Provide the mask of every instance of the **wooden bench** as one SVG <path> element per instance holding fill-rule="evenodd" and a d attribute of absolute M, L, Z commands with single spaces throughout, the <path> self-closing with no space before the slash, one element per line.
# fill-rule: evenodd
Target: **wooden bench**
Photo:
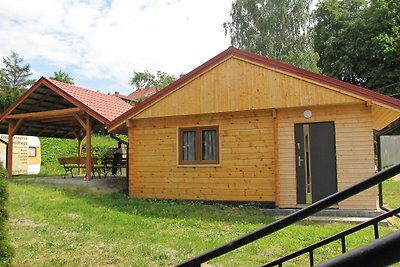
<path fill-rule="evenodd" d="M 84 157 L 66 157 L 64 158 L 58 158 L 59 163 L 62 165 L 65 171 L 64 178 L 65 179 L 68 172 L 70 173 L 72 177 L 74 177 L 73 174 L 72 170 L 75 169 L 86 168 L 86 158 Z M 91 157 L 91 162 L 92 166 L 96 166 L 97 162 L 97 158 L 95 157 Z M 92 167 L 92 173 L 94 176 L 94 170 Z"/>
<path fill-rule="evenodd" d="M 121 159 L 121 161 L 116 163 L 114 163 L 114 159 L 111 157 L 106 157 L 102 159 L 101 158 L 100 164 L 93 166 L 92 165 L 92 169 L 93 173 L 97 173 L 99 179 L 100 179 L 102 174 L 104 175 L 104 178 L 107 178 L 108 173 L 112 172 L 112 169 L 115 168 L 120 171 L 120 174 L 122 174 L 122 169 L 127 167 L 127 163 L 126 159 Z"/>

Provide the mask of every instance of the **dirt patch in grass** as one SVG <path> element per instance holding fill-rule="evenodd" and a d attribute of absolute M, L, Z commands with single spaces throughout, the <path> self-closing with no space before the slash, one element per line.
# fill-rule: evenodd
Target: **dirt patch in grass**
<path fill-rule="evenodd" d="M 30 227 L 34 228 L 43 226 L 47 226 L 47 224 L 45 223 L 38 223 L 32 220 L 25 218 L 20 218 L 16 219 L 10 219 L 9 221 L 12 226 L 25 227 Z"/>
<path fill-rule="evenodd" d="M 118 193 L 126 191 L 127 183 L 126 178 L 122 179 L 120 178 L 116 179 L 114 178 L 104 179 L 99 180 L 95 178 L 91 181 L 87 182 L 83 180 L 83 177 L 79 177 L 62 179 L 62 177 L 21 177 L 19 178 L 14 178 L 14 181 L 21 183 L 34 184 L 45 184 L 53 187 L 72 190 L 73 191 L 79 191 L 87 193 Z"/>

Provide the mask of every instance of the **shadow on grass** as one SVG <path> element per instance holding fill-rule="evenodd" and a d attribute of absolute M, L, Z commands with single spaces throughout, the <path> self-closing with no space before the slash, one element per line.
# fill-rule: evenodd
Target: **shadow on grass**
<path fill-rule="evenodd" d="M 120 192 L 109 193 L 107 192 L 92 192 L 90 187 L 75 185 L 61 185 L 40 183 L 34 183 L 32 177 L 23 177 L 9 181 L 15 184 L 28 184 L 35 187 L 50 188 L 61 191 L 70 198 L 78 198 L 88 204 L 95 207 L 102 207 L 123 213 L 132 214 L 145 217 L 192 220 L 229 222 L 242 223 L 263 224 L 265 225 L 275 221 L 275 218 L 263 215 L 258 206 L 252 203 L 236 206 L 230 206 L 219 203 L 211 203 L 199 201 L 166 200 L 152 199 L 134 199 L 129 197 L 123 193 L 126 187 L 122 181 L 118 186 Z"/>

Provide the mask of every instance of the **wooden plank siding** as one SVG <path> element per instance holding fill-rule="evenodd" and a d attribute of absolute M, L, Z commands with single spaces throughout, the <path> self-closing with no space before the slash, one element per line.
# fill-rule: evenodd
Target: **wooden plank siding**
<path fill-rule="evenodd" d="M 134 127 L 129 128 L 130 156 L 130 193 L 132 197 L 200 200 L 251 201 L 275 202 L 273 124 L 271 110 L 253 111 L 207 115 L 186 116 L 170 118 L 140 119 L 133 121 Z M 180 127 L 200 126 L 218 125 L 220 138 L 220 164 L 216 166 L 183 167 L 178 165 L 177 158 L 177 134 Z"/>
<path fill-rule="evenodd" d="M 307 81 L 237 58 L 232 57 L 212 68 L 204 74 L 197 77 L 168 95 L 158 101 L 134 117 L 139 118 L 143 118 L 200 114 L 241 111 L 244 110 L 255 110 L 304 106 L 331 105 L 338 104 L 363 103 L 364 101 Z"/>
<path fill-rule="evenodd" d="M 279 208 L 291 208 L 302 207 L 297 205 L 294 124 L 299 123 L 334 122 L 335 132 L 336 159 L 338 190 L 342 190 L 374 174 L 374 154 L 373 129 L 380 129 L 399 117 L 397 110 L 376 105 L 364 98 L 349 94 L 342 90 L 276 69 L 233 56 L 211 65 L 199 74 L 194 75 L 154 99 L 141 109 L 137 109 L 127 122 L 130 146 L 130 193 L 132 197 L 199 200 L 252 201 L 274 202 Z M 195 126 L 219 126 L 220 164 L 216 166 L 178 166 L 178 129 Z M 373 188 L 339 204 L 339 209 L 376 209 L 376 189 Z M 312 117 L 307 119 L 303 114 L 304 110 L 312 110 Z"/>
<path fill-rule="evenodd" d="M 310 108 L 314 115 L 309 119 L 304 118 L 303 113 L 304 109 L 284 109 L 278 110 L 278 167 L 279 177 L 277 181 L 277 205 L 283 208 L 296 207 L 296 175 L 295 158 L 294 123 L 308 123 L 330 121 L 335 122 L 336 155 L 338 188 L 339 192 L 340 191 L 374 174 L 374 159 L 373 130 L 371 114 L 371 108 L 364 105 L 341 105 L 343 106 L 321 107 Z M 376 209 L 376 189 L 373 188 L 338 204 L 340 209 Z"/>

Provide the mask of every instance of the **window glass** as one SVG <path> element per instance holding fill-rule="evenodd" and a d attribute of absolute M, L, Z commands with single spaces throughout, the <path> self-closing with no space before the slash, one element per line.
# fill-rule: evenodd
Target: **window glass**
<path fill-rule="evenodd" d="M 216 151 L 217 147 L 216 136 L 216 130 L 202 130 L 202 160 L 216 160 Z"/>
<path fill-rule="evenodd" d="M 29 151 L 28 154 L 29 152 L 29 157 L 36 157 L 36 152 L 37 154 L 36 147 L 29 147 Z"/>
<path fill-rule="evenodd" d="M 183 131 L 182 134 L 182 146 L 183 160 L 187 161 L 191 161 L 196 160 L 196 131 Z"/>

